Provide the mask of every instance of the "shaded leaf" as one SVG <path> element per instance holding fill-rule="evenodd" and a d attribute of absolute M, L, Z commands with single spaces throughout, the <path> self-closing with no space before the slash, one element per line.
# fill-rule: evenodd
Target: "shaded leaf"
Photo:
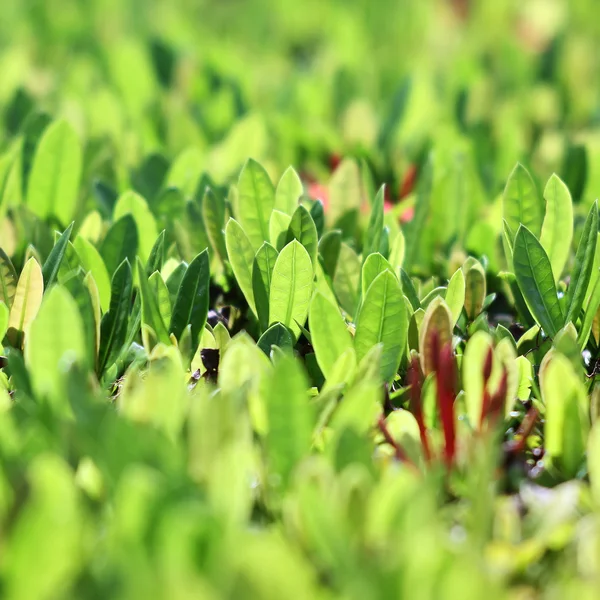
<path fill-rule="evenodd" d="M 391 272 L 386 270 L 378 275 L 367 291 L 357 319 L 355 342 L 357 357 L 359 361 L 377 344 L 383 344 L 383 352 L 381 360 L 381 376 L 383 380 L 388 382 L 393 379 L 398 369 L 407 342 L 408 324 L 408 317 L 401 288 L 397 279 Z"/>

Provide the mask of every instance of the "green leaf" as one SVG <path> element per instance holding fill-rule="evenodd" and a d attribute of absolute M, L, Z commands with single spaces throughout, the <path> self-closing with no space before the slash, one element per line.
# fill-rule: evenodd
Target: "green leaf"
<path fill-rule="evenodd" d="M 342 241 L 338 262 L 333 279 L 333 288 L 341 306 L 345 312 L 352 316 L 356 314 L 359 298 L 359 288 L 361 276 L 361 265 L 359 257 L 353 249 Z"/>
<path fill-rule="evenodd" d="M 188 266 L 186 262 L 180 262 L 177 266 L 169 275 L 167 278 L 166 283 L 170 298 L 172 307 L 174 305 L 178 294 L 181 283 L 186 271 Z"/>
<path fill-rule="evenodd" d="M 522 224 L 535 236 L 539 236 L 542 228 L 542 223 L 544 215 L 542 203 L 538 195 L 533 179 L 523 165 L 517 162 L 507 181 L 503 196 L 503 216 L 511 233 L 517 231 Z M 510 241 L 514 242 L 514 237 L 511 236 Z"/>
<path fill-rule="evenodd" d="M 0 350 L 2 347 L 2 341 L 4 337 L 8 327 L 9 317 L 10 312 L 6 304 L 0 301 Z"/>
<path fill-rule="evenodd" d="M 252 280 L 252 270 L 255 253 L 249 240 L 240 224 L 235 219 L 230 218 L 225 230 L 225 238 L 228 258 L 239 287 L 247 301 L 251 310 L 256 314 L 256 307 L 253 293 Z"/>
<path fill-rule="evenodd" d="M 44 290 L 43 275 L 39 264 L 33 256 L 26 263 L 21 272 L 18 282 L 10 311 L 7 336 L 11 344 L 15 347 L 20 348 L 26 338 L 28 330 L 40 307 Z"/>
<path fill-rule="evenodd" d="M 318 237 L 320 238 L 323 234 L 325 226 L 325 213 L 323 204 L 321 200 L 317 200 L 312 202 L 310 206 L 310 215 L 315 225 Z"/>
<path fill-rule="evenodd" d="M 392 266 L 396 271 L 402 267 L 404 259 L 405 249 L 405 239 L 403 233 L 399 229 L 392 243 L 389 256 L 389 261 Z"/>
<path fill-rule="evenodd" d="M 580 350 L 583 350 L 587 344 L 597 312 L 600 307 L 600 279 L 597 279 L 592 292 L 587 308 L 586 307 L 584 318 L 578 334 L 578 342 Z"/>
<path fill-rule="evenodd" d="M 113 276 L 117 269 L 126 258 L 131 264 L 135 259 L 138 246 L 138 233 L 135 221 L 132 215 L 127 214 L 112 224 L 106 235 L 100 248 L 100 252 L 109 275 Z"/>
<path fill-rule="evenodd" d="M 361 176 L 359 167 L 355 160 L 347 158 L 342 161 L 333 174 L 329 183 L 328 189 L 329 193 L 329 199 L 327 215 L 329 223 L 338 223 L 346 214 L 358 214 L 362 202 L 361 187 Z"/>
<path fill-rule="evenodd" d="M 293 167 L 289 166 L 284 172 L 276 188 L 274 208 L 286 214 L 291 216 L 297 208 L 299 200 L 303 193 L 303 186 L 300 178 Z"/>
<path fill-rule="evenodd" d="M 462 270 L 465 275 L 465 298 L 464 305 L 468 318 L 472 320 L 476 318 L 483 310 L 487 291 L 486 275 L 484 269 L 478 261 L 470 258 L 466 260 Z"/>
<path fill-rule="evenodd" d="M 275 201 L 275 191 L 266 170 L 255 160 L 249 159 L 243 168 L 238 183 L 238 197 L 237 216 L 255 252 L 265 241 L 269 241 L 269 222 Z"/>
<path fill-rule="evenodd" d="M 52 288 L 45 297 L 38 313 L 32 324 L 25 348 L 25 361 L 30 373 L 34 390 L 41 396 L 47 396 L 56 407 L 60 406 L 65 411 L 68 405 L 64 393 L 66 385 L 66 367 L 73 362 L 83 364 L 87 359 L 83 324 L 76 303 L 68 292 L 61 285 Z"/>
<path fill-rule="evenodd" d="M 138 236 L 138 252 L 143 263 L 148 260 L 158 234 L 156 221 L 145 199 L 136 192 L 130 190 L 123 193 L 119 198 L 113 210 L 113 218 L 115 222 L 126 215 L 131 215 L 136 225 Z"/>
<path fill-rule="evenodd" d="M 85 353 L 86 363 L 89 368 L 94 368 L 96 363 L 97 339 L 97 331 L 96 316 L 93 301 L 89 287 L 85 282 L 81 272 L 72 276 L 63 283 L 63 287 L 68 291 L 77 306 L 77 310 L 81 319 L 81 325 L 84 336 L 85 344 Z"/>
<path fill-rule="evenodd" d="M 584 386 L 568 359 L 557 352 L 554 356 L 547 356 L 548 360 L 540 369 L 540 387 L 546 411 L 545 416 L 545 451 L 553 461 L 558 461 L 564 470 L 567 477 L 574 477 L 581 466 L 585 451 L 585 443 L 589 429 L 588 407 L 589 403 L 586 391 Z"/>
<path fill-rule="evenodd" d="M 318 246 L 318 250 L 322 263 L 324 272 L 331 278 L 334 277 L 337 266 L 342 244 L 342 234 L 340 230 L 332 230 L 327 232 L 326 232 L 320 240 Z"/>
<path fill-rule="evenodd" d="M 189 146 L 179 153 L 171 165 L 167 175 L 164 188 L 179 188 L 186 199 L 192 198 L 196 190 L 201 171 L 201 166 L 205 158 L 203 152 L 194 146 Z"/>
<path fill-rule="evenodd" d="M 384 220 L 384 196 L 385 188 L 383 185 L 376 195 L 371 209 L 371 213 L 369 223 L 365 235 L 363 246 L 363 259 L 367 259 L 371 253 L 378 252 L 380 247 L 382 236 Z"/>
<path fill-rule="evenodd" d="M 588 214 L 579 243 L 571 276 L 571 282 L 567 290 L 565 301 L 566 309 L 566 314 L 565 323 L 570 322 L 575 322 L 579 316 L 591 277 L 596 247 L 599 221 L 598 216 L 598 205 L 596 200 L 592 206 Z"/>
<path fill-rule="evenodd" d="M 97 285 L 100 298 L 100 304 L 103 312 L 108 311 L 111 295 L 111 281 L 107 269 L 101 256 L 93 244 L 84 238 L 78 235 L 74 241 L 74 245 L 82 265 L 86 272 L 91 273 Z"/>
<path fill-rule="evenodd" d="M 252 276 L 253 294 L 260 324 L 261 330 L 265 331 L 268 327 L 269 323 L 269 301 L 272 276 L 275 264 L 279 253 L 271 244 L 265 241 L 258 251 L 253 262 Z"/>
<path fill-rule="evenodd" d="M 44 264 L 42 268 L 42 272 L 44 280 L 44 285 L 47 290 L 55 282 L 63 259 L 65 255 L 70 237 L 73 227 L 73 222 L 69 226 L 58 239 Z"/>
<path fill-rule="evenodd" d="M 125 341 L 127 332 L 128 320 L 132 308 L 131 302 L 133 287 L 133 279 L 131 267 L 126 258 L 116 270 L 111 280 L 111 295 L 109 311 L 103 316 L 101 324 L 101 337 L 98 361 L 98 375 L 102 374 L 106 367 L 110 366 L 116 359 Z"/>
<path fill-rule="evenodd" d="M 555 281 L 558 281 L 567 261 L 573 236 L 573 210 L 571 196 L 566 184 L 554 173 L 547 182 L 544 192 L 544 197 L 546 201 L 546 211 L 541 231 L 540 242 L 546 251 L 551 263 Z"/>
<path fill-rule="evenodd" d="M 172 308 L 168 289 L 161 275 L 157 270 L 148 277 L 149 286 L 156 300 L 158 309 L 164 323 L 170 323 L 172 314 Z"/>
<path fill-rule="evenodd" d="M 314 266 L 317 260 L 318 244 L 318 237 L 316 227 L 314 222 L 308 211 L 304 206 L 300 205 L 293 214 L 288 228 L 285 243 L 287 244 L 296 239 L 304 246 L 308 253 Z"/>
<path fill-rule="evenodd" d="M 564 319 L 558 299 L 550 262 L 543 248 L 532 232 L 522 225 L 517 232 L 515 239 L 513 261 L 516 280 L 531 313 L 547 335 L 553 337 L 563 325 Z"/>
<path fill-rule="evenodd" d="M 227 257 L 227 252 L 224 233 L 225 223 L 225 203 L 223 199 L 214 192 L 211 188 L 207 188 L 202 200 L 202 213 L 208 237 L 213 249 L 223 262 Z"/>
<path fill-rule="evenodd" d="M 11 308 L 17 288 L 18 276 L 10 259 L 1 247 L 0 249 L 0 301 L 4 303 L 8 308 Z"/>
<path fill-rule="evenodd" d="M 404 269 L 400 269 L 400 278 L 402 285 L 403 290 L 412 307 L 414 311 L 418 310 L 421 306 L 417 291 L 415 287 L 413 282 L 408 274 Z"/>
<path fill-rule="evenodd" d="M 314 273 L 310 257 L 305 249 L 297 240 L 292 240 L 280 253 L 275 264 L 271 283 L 269 313 L 269 323 L 279 322 L 288 327 L 296 339 L 300 335 L 301 327 L 305 322 L 312 293 Z"/>
<path fill-rule="evenodd" d="M 355 347 L 359 362 L 376 344 L 383 343 L 383 353 L 381 361 L 381 376 L 384 381 L 389 382 L 393 379 L 397 371 L 407 342 L 408 320 L 404 299 L 400 285 L 396 277 L 388 270 L 378 275 L 369 288 L 357 318 L 355 341 Z"/>
<path fill-rule="evenodd" d="M 272 375 L 264 392 L 268 427 L 265 441 L 267 453 L 267 460 L 270 474 L 280 477 L 282 487 L 286 487 L 297 464 L 310 453 L 314 423 L 307 395 L 308 383 L 298 361 L 284 355 L 276 364 Z M 301 248 L 303 247 L 296 242 L 292 242 Z"/>
<path fill-rule="evenodd" d="M 270 357 L 272 347 L 275 346 L 285 351 L 289 350 L 291 352 L 293 349 L 294 341 L 291 333 L 282 323 L 275 323 L 264 332 L 258 340 L 257 345 L 266 355 Z"/>
<path fill-rule="evenodd" d="M 377 251 L 376 253 L 370 254 L 365 261 L 362 268 L 361 279 L 361 288 L 363 296 L 367 292 L 370 286 L 379 274 L 387 270 L 394 274 L 393 266 L 379 253 Z"/>
<path fill-rule="evenodd" d="M 420 242 L 427 218 L 430 213 L 431 195 L 433 176 L 433 167 L 432 160 L 430 157 L 423 168 L 423 171 L 419 178 L 415 208 L 413 219 L 407 225 L 405 233 L 405 247 L 404 268 L 407 272 L 411 272 L 413 265 L 417 259 Z"/>
<path fill-rule="evenodd" d="M 339 358 L 344 352 L 353 347 L 352 337 L 349 331 L 337 305 L 332 304 L 323 294 L 317 291 L 312 298 L 309 310 L 309 322 L 311 334 L 311 340 L 319 367 L 326 378 L 332 373 L 334 366 Z"/>
<path fill-rule="evenodd" d="M 273 210 L 269 222 L 269 235 L 270 243 L 279 251 L 285 246 L 287 233 L 291 220 L 291 216 L 287 215 L 287 214 L 277 210 Z"/>
<path fill-rule="evenodd" d="M 54 122 L 46 128 L 37 146 L 27 186 L 27 205 L 34 214 L 43 219 L 53 215 L 63 224 L 70 222 L 73 218 L 77 202 L 82 166 L 82 149 L 77 135 L 69 123 L 63 119 Z"/>
<path fill-rule="evenodd" d="M 165 230 L 163 230 L 156 239 L 150 252 L 145 268 L 146 275 L 149 277 L 156 271 L 160 272 L 164 264 L 165 258 Z"/>
<path fill-rule="evenodd" d="M 465 304 L 465 292 L 466 288 L 465 277 L 462 269 L 458 269 L 454 274 L 450 280 L 448 286 L 445 296 L 445 300 L 451 312 L 453 320 L 452 326 L 454 326 L 458 320 Z"/>
<path fill-rule="evenodd" d="M 172 344 L 167 327 L 162 318 L 158 305 L 158 301 L 152 292 L 141 261 L 138 256 L 137 263 L 138 273 L 140 288 L 142 312 L 142 327 L 148 326 L 156 337 L 156 341 L 168 345 Z M 173 317 L 178 307 L 176 302 L 173 313 Z M 151 351 L 151 348 L 146 349 Z M 187 321 L 184 326 L 187 325 Z"/>
<path fill-rule="evenodd" d="M 189 265 L 182 280 L 173 309 L 170 326 L 170 331 L 179 340 L 186 326 L 191 323 L 192 348 L 195 353 L 201 331 L 205 326 L 208 312 L 210 275 L 208 250 L 203 250 Z"/>

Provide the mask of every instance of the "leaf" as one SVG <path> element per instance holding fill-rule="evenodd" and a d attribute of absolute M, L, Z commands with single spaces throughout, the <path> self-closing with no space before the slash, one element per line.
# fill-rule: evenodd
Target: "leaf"
<path fill-rule="evenodd" d="M 493 350 L 493 339 L 487 332 L 481 331 L 477 331 L 469 340 L 465 348 L 464 355 L 462 361 L 462 377 L 465 393 L 465 403 L 469 422 L 472 428 L 479 429 L 484 396 L 484 382 L 483 373 L 484 367 L 489 351 Z M 498 370 L 497 361 L 493 361 L 493 366 Z M 490 393 L 493 391 L 489 389 Z"/>
<path fill-rule="evenodd" d="M 100 298 L 100 304 L 103 312 L 107 311 L 109 307 L 111 294 L 111 283 L 109 275 L 103 260 L 98 251 L 93 244 L 84 238 L 78 235 L 74 241 L 74 245 L 82 265 L 86 272 L 91 273 L 97 285 Z"/>
<path fill-rule="evenodd" d="M 267 460 L 270 474 L 279 476 L 282 488 L 286 487 L 298 462 L 309 454 L 312 443 L 312 435 L 314 423 L 306 392 L 308 383 L 299 363 L 291 357 L 283 356 L 277 363 L 264 391 L 268 427 L 265 441 L 267 454 Z M 292 242 L 301 248 L 303 247 L 296 242 Z"/>
<path fill-rule="evenodd" d="M 289 166 L 282 175 L 276 189 L 274 208 L 279 211 L 291 216 L 297 208 L 299 200 L 303 193 L 303 186 L 300 178 L 293 167 Z"/>
<path fill-rule="evenodd" d="M 319 239 L 323 234 L 325 226 L 325 216 L 324 207 L 322 201 L 318 199 L 311 203 L 310 208 L 310 215 L 314 222 L 316 229 Z"/>
<path fill-rule="evenodd" d="M 165 229 L 158 234 L 158 235 L 150 252 L 145 268 L 145 272 L 148 278 L 156 271 L 161 271 L 165 260 Z"/>
<path fill-rule="evenodd" d="M 275 264 L 271 283 L 269 313 L 269 323 L 279 322 L 288 327 L 296 340 L 301 332 L 300 328 L 305 322 L 312 293 L 314 272 L 310 258 L 306 250 L 297 240 L 292 240 L 280 253 Z"/>
<path fill-rule="evenodd" d="M 400 269 L 400 278 L 402 285 L 403 290 L 412 307 L 415 311 L 419 309 L 421 305 L 415 286 L 407 272 L 403 269 Z"/>
<path fill-rule="evenodd" d="M 174 306 L 181 284 L 182 280 L 184 276 L 188 266 L 186 262 L 180 262 L 177 266 L 169 275 L 166 281 L 167 288 L 169 292 L 170 301 L 172 306 Z"/>
<path fill-rule="evenodd" d="M 577 340 L 581 351 L 586 347 L 600 304 L 600 279 L 597 279 L 590 298 L 588 306 L 586 309 L 583 321 L 579 331 Z"/>
<path fill-rule="evenodd" d="M 319 241 L 318 250 L 322 263 L 324 272 L 331 278 L 333 279 L 337 266 L 342 244 L 342 235 L 340 230 L 332 230 L 325 233 Z"/>
<path fill-rule="evenodd" d="M 516 280 L 531 313 L 547 335 L 553 337 L 563 325 L 564 319 L 558 299 L 550 262 L 543 248 L 532 232 L 524 226 L 520 226 L 515 238 L 513 261 Z"/>
<path fill-rule="evenodd" d="M 556 281 L 558 281 L 567 261 L 573 236 L 573 210 L 571 196 L 566 184 L 554 173 L 547 182 L 544 192 L 544 197 L 546 201 L 546 211 L 541 231 L 540 242 L 548 254 Z"/>
<path fill-rule="evenodd" d="M 128 320 L 132 308 L 131 302 L 133 287 L 133 279 L 131 267 L 126 258 L 116 270 L 111 280 L 111 297 L 109 310 L 103 317 L 101 323 L 100 349 L 98 359 L 98 374 L 102 375 L 106 367 L 110 366 L 116 359 L 125 341 L 127 332 Z"/>
<path fill-rule="evenodd" d="M 383 185 L 376 195 L 371 209 L 371 213 L 369 223 L 365 235 L 363 246 L 363 259 L 366 260 L 371 253 L 378 252 L 380 247 L 382 236 L 384 220 L 384 196 L 385 188 Z"/>
<path fill-rule="evenodd" d="M 425 312 L 419 331 L 419 351 L 422 370 L 426 377 L 435 370 L 435 362 L 436 358 L 433 353 L 433 337 L 437 335 L 438 343 L 438 348 L 442 348 L 448 343 L 452 342 L 452 315 L 444 299 L 438 296 L 430 303 Z"/>
<path fill-rule="evenodd" d="M 257 311 L 254 299 L 252 283 L 252 268 L 255 254 L 249 239 L 240 225 L 235 219 L 230 218 L 225 230 L 225 235 L 227 254 L 238 285 L 244 296 L 251 310 L 256 314 Z"/>
<path fill-rule="evenodd" d="M 575 263 L 571 275 L 571 282 L 567 290 L 565 299 L 566 313 L 565 323 L 570 322 L 575 323 L 579 316 L 591 277 L 593 264 L 596 248 L 599 221 L 598 216 L 598 206 L 597 201 L 595 201 L 588 214 L 581 236 L 575 259 Z"/>
<path fill-rule="evenodd" d="M 333 279 L 333 285 L 334 291 L 342 308 L 351 316 L 355 315 L 357 309 L 359 298 L 359 292 L 358 292 L 361 276 L 361 265 L 359 257 L 353 249 L 342 241 L 338 262 Z"/>
<path fill-rule="evenodd" d="M 38 311 L 41 304 L 44 288 L 42 271 L 38 262 L 33 257 L 28 260 L 23 268 L 19 278 L 10 312 L 7 335 L 11 345 L 18 348 L 22 347 L 30 326 Z"/>
<path fill-rule="evenodd" d="M 367 292 L 370 286 L 379 274 L 387 270 L 394 274 L 394 271 L 390 263 L 380 254 L 377 252 L 369 255 L 363 264 L 361 276 L 361 288 L 363 296 Z"/>
<path fill-rule="evenodd" d="M 95 368 L 100 345 L 100 336 L 101 314 L 100 298 L 98 289 L 95 281 L 91 273 L 87 273 L 84 277 L 84 283 L 88 290 L 91 299 L 95 325 L 94 338 L 94 360 L 92 364 Z"/>
<path fill-rule="evenodd" d="M 77 306 L 77 310 L 81 319 L 81 327 L 83 332 L 85 343 L 85 363 L 90 368 L 94 368 L 96 363 L 97 341 L 97 326 L 95 310 L 93 301 L 89 287 L 85 282 L 81 272 L 72 276 L 63 283 L 63 287 L 68 291 Z"/>
<path fill-rule="evenodd" d="M 18 277 L 13 265 L 10 259 L 4 251 L 0 247 L 0 301 L 2 302 L 10 309 L 13 303 L 17 287 Z"/>
<path fill-rule="evenodd" d="M 542 228 L 543 212 L 543 206 L 538 195 L 533 179 L 523 165 L 517 162 L 507 181 L 503 196 L 503 216 L 506 221 L 510 233 L 517 231 L 521 225 L 525 227 L 535 236 L 539 236 Z M 510 236 L 510 241 L 514 242 L 514 237 Z"/>
<path fill-rule="evenodd" d="M 399 229 L 392 243 L 389 256 L 389 261 L 392 266 L 396 271 L 402 267 L 404 259 L 405 249 L 405 239 L 403 233 Z"/>
<path fill-rule="evenodd" d="M 136 224 L 132 215 L 127 214 L 112 224 L 106 235 L 100 248 L 100 252 L 107 270 L 109 276 L 113 276 L 117 269 L 126 258 L 131 264 L 135 259 L 138 246 L 138 234 Z"/>
<path fill-rule="evenodd" d="M 329 223 L 337 223 L 345 215 L 353 213 L 357 214 L 360 208 L 362 202 L 361 189 L 361 179 L 360 170 L 355 160 L 346 157 L 339 165 L 333 174 L 328 186 L 328 194 L 329 198 L 327 214 Z"/>
<path fill-rule="evenodd" d="M 317 291 L 312 298 L 309 310 L 309 322 L 311 334 L 311 340 L 319 367 L 326 378 L 332 373 L 334 366 L 341 355 L 349 349 L 353 348 L 353 341 L 338 307 L 330 302 L 323 294 Z"/>
<path fill-rule="evenodd" d="M 10 312 L 8 307 L 4 303 L 0 301 L 0 350 L 2 347 L 2 341 L 4 337 L 8 327 L 9 317 Z"/>
<path fill-rule="evenodd" d="M 77 202 L 82 166 L 82 149 L 77 135 L 69 123 L 64 120 L 57 120 L 46 128 L 37 146 L 35 153 L 27 187 L 27 205 L 34 214 L 43 219 L 53 215 L 63 224 L 70 222 L 73 218 Z"/>
<path fill-rule="evenodd" d="M 285 351 L 292 351 L 293 349 L 294 341 L 291 333 L 282 323 L 275 323 L 264 332 L 258 340 L 257 345 L 268 357 L 270 357 L 272 347 L 275 346 Z"/>
<path fill-rule="evenodd" d="M 567 358 L 558 353 L 549 359 L 544 368 L 540 368 L 540 387 L 545 408 L 545 451 L 554 461 L 559 460 L 567 477 L 574 477 L 579 469 L 585 453 L 585 442 L 589 428 L 588 403 L 587 393 L 583 384 Z"/>
<path fill-rule="evenodd" d="M 381 362 L 381 376 L 384 381 L 389 382 L 393 379 L 398 369 L 407 342 L 408 320 L 404 299 L 400 285 L 396 277 L 389 271 L 385 271 L 379 274 L 368 289 L 357 318 L 355 341 L 355 348 L 359 362 L 376 344 L 383 343 L 383 352 Z"/>
<path fill-rule="evenodd" d="M 426 223 L 427 218 L 430 213 L 431 195 L 433 176 L 433 166 L 432 159 L 428 158 L 419 177 L 415 209 L 413 218 L 406 228 L 405 233 L 405 246 L 404 269 L 410 273 L 418 253 L 420 240 Z"/>
<path fill-rule="evenodd" d="M 455 326 L 462 312 L 465 301 L 465 292 L 466 288 L 465 277 L 462 269 L 458 269 L 454 274 L 450 280 L 448 286 L 445 296 L 445 300 L 452 315 L 452 327 Z"/>
<path fill-rule="evenodd" d="M 86 360 L 85 340 L 82 320 L 75 302 L 71 296 L 61 285 L 53 287 L 45 297 L 38 313 L 31 325 L 30 333 L 25 345 L 25 361 L 30 373 L 34 390 L 41 396 L 47 396 L 56 409 L 67 410 L 68 405 L 64 393 L 67 375 L 66 370 L 71 363 L 83 364 Z"/>
<path fill-rule="evenodd" d="M 158 305 L 158 301 L 152 292 L 141 261 L 138 256 L 137 263 L 138 273 L 141 297 L 142 317 L 142 328 L 147 325 L 156 337 L 156 342 L 170 345 L 171 343 L 167 327 L 162 318 Z M 177 307 L 177 302 L 173 312 L 173 316 Z M 148 352 L 153 348 L 146 347 Z M 184 326 L 187 325 L 187 321 Z"/>
<path fill-rule="evenodd" d="M 137 250 L 143 262 L 147 262 L 158 234 L 156 221 L 145 199 L 136 192 L 130 190 L 123 193 L 119 198 L 113 210 L 113 218 L 115 222 L 126 215 L 131 215 L 136 225 L 139 245 Z"/>
<path fill-rule="evenodd" d="M 208 237 L 213 249 L 223 262 L 227 257 L 227 252 L 224 233 L 225 221 L 225 203 L 223 199 L 214 192 L 211 188 L 207 188 L 202 200 L 202 213 Z"/>
<path fill-rule="evenodd" d="M 269 222 L 269 235 L 270 243 L 279 251 L 285 246 L 287 233 L 291 220 L 291 216 L 287 215 L 287 214 L 277 210 L 273 210 Z"/>
<path fill-rule="evenodd" d="M 304 246 L 308 253 L 314 266 L 317 260 L 318 244 L 318 237 L 316 227 L 314 222 L 308 211 L 304 206 L 300 205 L 293 214 L 288 228 L 285 243 L 287 244 L 296 239 Z"/>
<path fill-rule="evenodd" d="M 259 320 L 262 332 L 266 330 L 269 324 L 269 301 L 272 276 L 275 263 L 279 254 L 275 248 L 266 241 L 258 251 L 253 262 L 252 278 L 253 292 L 254 297 Z"/>
<path fill-rule="evenodd" d="M 63 259 L 65 255 L 70 237 L 73 227 L 73 222 L 68 227 L 58 239 L 43 266 L 42 271 L 45 289 L 48 289 L 55 281 Z"/>
<path fill-rule="evenodd" d="M 484 269 L 478 261 L 474 259 L 467 259 L 462 269 L 465 274 L 465 298 L 464 305 L 468 318 L 472 320 L 476 318 L 483 310 L 487 291 L 486 276 Z"/>
<path fill-rule="evenodd" d="M 205 327 L 208 312 L 210 275 L 208 250 L 203 250 L 189 265 L 182 280 L 173 309 L 169 331 L 179 340 L 186 326 L 191 323 L 192 345 L 193 353 L 196 350 L 200 334 Z"/>
<path fill-rule="evenodd" d="M 158 309 L 164 323 L 170 323 L 172 312 L 171 302 L 168 289 L 162 277 L 158 271 L 154 271 L 148 279 L 149 286 L 156 300 Z"/>
<path fill-rule="evenodd" d="M 255 252 L 265 241 L 269 241 L 269 222 L 275 201 L 275 191 L 266 170 L 255 160 L 249 159 L 243 167 L 238 184 L 238 197 L 237 216 Z"/>

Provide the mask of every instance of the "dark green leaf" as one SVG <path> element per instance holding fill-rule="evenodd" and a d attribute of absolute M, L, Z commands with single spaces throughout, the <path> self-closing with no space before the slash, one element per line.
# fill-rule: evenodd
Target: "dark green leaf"
<path fill-rule="evenodd" d="M 535 236 L 525 226 L 521 225 L 515 237 L 513 260 L 516 279 L 528 307 L 537 322 L 548 335 L 553 337 L 563 325 L 564 317 L 558 299 L 550 262 L 545 251 Z"/>
<path fill-rule="evenodd" d="M 73 222 L 68 227 L 58 239 L 44 264 L 42 268 L 42 272 L 44 280 L 44 284 L 46 291 L 55 281 L 63 259 L 65 255 L 70 237 L 73 227 Z"/>

